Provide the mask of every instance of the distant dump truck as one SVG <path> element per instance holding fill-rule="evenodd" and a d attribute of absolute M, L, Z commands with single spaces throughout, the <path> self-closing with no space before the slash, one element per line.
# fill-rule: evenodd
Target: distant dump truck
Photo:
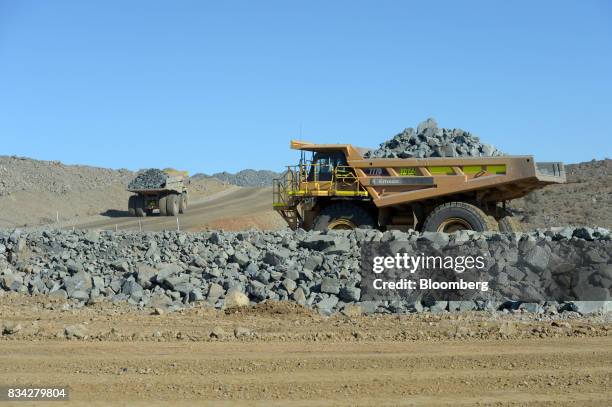
<path fill-rule="evenodd" d="M 460 230 L 516 232 L 521 230 L 521 225 L 506 209 L 506 202 L 549 184 L 566 182 L 564 166 L 561 162 L 535 163 L 532 156 L 510 156 L 453 158 L 363 158 L 366 151 L 348 144 L 316 144 L 293 140 L 290 148 L 301 151 L 301 159 L 298 165 L 288 167 L 282 178 L 275 179 L 273 185 L 273 207 L 285 220 L 292 229 L 301 228 L 310 230 L 369 228 L 390 228 L 445 232 L 450 233 Z M 307 152 L 312 154 L 308 159 Z"/>
<path fill-rule="evenodd" d="M 185 184 L 186 172 L 171 170 L 164 170 L 150 169 L 141 173 L 133 180 L 128 184 L 128 191 L 133 192 L 135 195 L 130 196 L 128 203 L 128 211 L 131 216 L 135 216 L 142 217 L 153 214 L 154 210 L 158 209 L 161 216 L 174 216 L 187 211 L 188 201 L 188 196 Z"/>

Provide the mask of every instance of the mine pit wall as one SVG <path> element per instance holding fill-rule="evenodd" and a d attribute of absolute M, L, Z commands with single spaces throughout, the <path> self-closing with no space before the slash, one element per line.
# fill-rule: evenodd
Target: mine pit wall
<path fill-rule="evenodd" d="M 169 231 L 152 233 L 40 230 L 0 230 L 0 295 L 12 292 L 35 295 L 40 294 L 67 301 L 75 307 L 105 301 L 126 301 L 136 307 L 156 307 L 172 310 L 203 303 L 219 308 L 273 300 L 293 301 L 326 315 L 350 309 L 365 313 L 390 313 L 488 310 L 523 310 L 527 312 L 547 313 L 572 312 L 587 313 L 612 311 L 611 290 L 610 231 L 599 228 L 572 228 L 568 227 L 522 234 L 479 233 L 463 231 L 453 234 L 366 230 L 327 233 L 283 230 L 274 232 L 259 231 L 186 233 Z M 508 258 L 517 258 L 520 244 L 539 248 L 529 261 L 519 258 L 523 273 L 509 277 L 511 283 L 545 271 L 549 259 L 567 256 L 566 252 L 555 253 L 561 242 L 588 249 L 590 274 L 583 288 L 597 293 L 597 301 L 558 301 L 551 299 L 534 302 L 510 301 L 498 298 L 452 301 L 426 298 L 366 299 L 362 278 L 362 245 L 374 243 L 384 244 L 393 242 L 423 243 L 442 251 L 470 241 L 485 250 L 489 247 L 503 247 L 503 263 L 508 264 Z"/>

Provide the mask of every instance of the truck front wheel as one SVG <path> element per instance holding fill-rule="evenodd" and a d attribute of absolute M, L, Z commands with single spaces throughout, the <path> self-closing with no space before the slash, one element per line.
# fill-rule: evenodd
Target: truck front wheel
<path fill-rule="evenodd" d="M 478 207 L 464 202 L 451 202 L 440 205 L 433 210 L 425 220 L 422 231 L 452 233 L 461 230 L 472 230 L 481 232 L 488 231 L 498 231 L 498 226 L 496 221 L 493 217 L 486 214 Z"/>
<path fill-rule="evenodd" d="M 170 216 L 177 216 L 179 212 L 179 195 L 177 194 L 171 194 L 166 197 L 166 200 L 167 198 L 166 205 L 167 215 Z"/>
<path fill-rule="evenodd" d="M 144 217 L 146 216 L 145 205 L 145 200 L 143 196 L 138 195 L 136 198 L 135 203 L 135 213 L 137 217 Z"/>
<path fill-rule="evenodd" d="M 167 196 L 162 196 L 164 197 L 159 198 L 158 204 L 159 208 L 160 216 L 166 216 L 167 214 Z"/>
<path fill-rule="evenodd" d="M 179 200 L 179 212 L 182 214 L 187 212 L 188 203 L 188 199 L 187 192 L 186 194 L 185 192 L 181 194 Z"/>
<path fill-rule="evenodd" d="M 364 209 L 355 205 L 347 203 L 338 203 L 324 208 L 316 218 L 313 223 L 313 229 L 318 231 L 331 230 L 349 230 L 357 228 L 365 228 L 370 229 L 374 227 L 374 221 L 370 214 Z"/>
<path fill-rule="evenodd" d="M 135 216 L 136 214 L 135 210 L 136 204 L 136 200 L 137 196 L 135 195 L 133 195 L 129 197 L 128 204 L 128 214 L 131 216 Z"/>

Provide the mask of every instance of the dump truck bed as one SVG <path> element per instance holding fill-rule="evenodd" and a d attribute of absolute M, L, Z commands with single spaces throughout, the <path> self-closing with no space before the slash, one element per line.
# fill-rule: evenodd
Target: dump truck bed
<path fill-rule="evenodd" d="M 166 180 L 165 184 L 158 188 L 145 188 L 141 189 L 129 188 L 127 190 L 134 193 L 148 194 L 164 192 L 175 192 L 182 193 L 185 189 L 183 178 L 183 176 L 169 176 Z"/>
<path fill-rule="evenodd" d="M 361 184 L 365 187 L 377 206 L 381 207 L 443 196 L 473 192 L 478 192 L 480 201 L 505 201 L 519 198 L 534 190 L 553 183 L 564 183 L 566 179 L 563 163 L 542 163 L 536 164 L 532 156 L 503 156 L 500 157 L 388 159 L 357 159 L 348 161 L 348 166 L 354 169 Z"/>

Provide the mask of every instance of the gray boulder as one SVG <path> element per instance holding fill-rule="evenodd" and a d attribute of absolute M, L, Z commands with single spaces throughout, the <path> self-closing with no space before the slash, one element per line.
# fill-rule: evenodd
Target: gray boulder
<path fill-rule="evenodd" d="M 64 279 L 64 286 L 66 291 L 69 298 L 73 298 L 78 300 L 85 301 L 89 299 L 89 293 L 91 290 L 93 285 L 92 280 L 90 274 L 84 271 L 80 271 L 72 276 Z"/>
<path fill-rule="evenodd" d="M 168 278 L 173 276 L 183 271 L 183 268 L 177 264 L 164 264 L 159 266 L 155 278 L 158 283 L 163 284 Z"/>
<path fill-rule="evenodd" d="M 325 277 L 322 279 L 321 286 L 321 292 L 324 293 L 335 294 L 339 294 L 340 290 L 340 282 L 338 279 L 329 277 Z"/>
<path fill-rule="evenodd" d="M 356 302 L 360 300 L 361 294 L 361 289 L 357 287 L 348 286 L 346 287 L 342 287 L 339 292 L 339 298 L 347 302 Z"/>
<path fill-rule="evenodd" d="M 272 251 L 267 251 L 264 256 L 263 261 L 268 264 L 274 266 L 278 266 L 282 264 L 292 255 L 290 250 L 280 247 Z"/>
<path fill-rule="evenodd" d="M 207 301 L 211 304 L 215 304 L 219 298 L 220 299 L 225 293 L 225 291 L 222 286 L 216 283 L 212 283 L 209 288 L 208 294 L 207 297 Z"/>

